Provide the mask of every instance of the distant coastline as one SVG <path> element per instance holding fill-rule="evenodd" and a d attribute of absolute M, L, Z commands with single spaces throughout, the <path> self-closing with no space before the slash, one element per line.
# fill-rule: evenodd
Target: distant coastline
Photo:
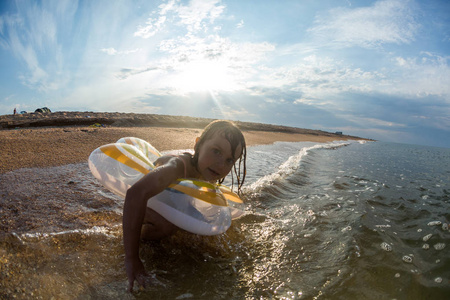
<path fill-rule="evenodd" d="M 161 127 L 184 128 L 196 128 L 201 129 L 215 119 L 184 116 L 178 116 L 151 114 L 96 112 L 75 112 L 60 111 L 48 113 L 38 113 L 40 112 L 9 115 L 0 115 L 0 130 L 24 128 L 45 127 L 82 126 L 89 126 L 97 124 L 114 127 Z M 335 137 L 338 139 L 366 139 L 359 137 L 333 133 L 320 130 L 305 129 L 301 128 L 261 123 L 234 121 L 243 131 L 261 131 L 274 132 L 295 133 L 319 136 Z"/>
<path fill-rule="evenodd" d="M 94 149 L 104 144 L 113 143 L 122 137 L 131 136 L 137 137 L 148 141 L 160 151 L 179 149 L 192 149 L 195 143 L 195 139 L 200 135 L 202 130 L 212 119 L 178 116 L 147 114 L 120 113 L 78 112 L 54 112 L 52 113 L 32 113 L 0 116 L 0 174 L 22 168 L 39 168 L 57 166 L 85 162 Z M 342 140 L 368 140 L 362 138 L 316 130 L 266 124 L 235 121 L 243 132 L 248 146 L 266 144 L 271 144 L 278 141 L 293 142 L 313 142 L 324 143 Z"/>

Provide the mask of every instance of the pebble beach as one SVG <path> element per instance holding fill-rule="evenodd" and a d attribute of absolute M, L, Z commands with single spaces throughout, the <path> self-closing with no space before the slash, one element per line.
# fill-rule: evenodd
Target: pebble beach
<path fill-rule="evenodd" d="M 144 114 L 77 112 L 56 112 L 54 113 L 32 113 L 0 116 L 0 173 L 22 168 L 46 167 L 85 162 L 92 150 L 102 145 L 115 142 L 121 137 L 134 136 L 148 141 L 159 150 L 189 149 L 193 148 L 195 139 L 201 134 L 202 130 L 212 119 L 162 115 Z M 337 140 L 359 139 L 361 138 L 335 134 L 321 131 L 258 123 L 235 122 L 244 133 L 247 145 L 266 144 L 271 144 L 277 141 L 300 141 L 327 142 Z"/>

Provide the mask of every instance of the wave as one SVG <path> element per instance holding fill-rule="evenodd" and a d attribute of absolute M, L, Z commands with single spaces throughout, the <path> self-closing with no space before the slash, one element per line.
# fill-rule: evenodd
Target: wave
<path fill-rule="evenodd" d="M 332 143 L 322 144 L 318 144 L 311 146 L 306 147 L 302 147 L 296 154 L 291 156 L 284 162 L 278 167 L 276 171 L 270 174 L 264 176 L 260 178 L 253 183 L 243 188 L 243 192 L 246 194 L 257 193 L 268 186 L 272 186 L 275 182 L 279 182 L 293 174 L 297 171 L 305 157 L 313 150 L 320 149 L 336 149 L 342 147 L 347 146 L 351 144 L 350 142 L 340 142 L 338 143 L 334 142 Z"/>

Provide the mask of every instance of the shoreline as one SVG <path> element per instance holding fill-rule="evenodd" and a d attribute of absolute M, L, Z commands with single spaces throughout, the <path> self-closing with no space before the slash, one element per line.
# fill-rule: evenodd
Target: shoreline
<path fill-rule="evenodd" d="M 85 162 L 93 150 L 102 145 L 115 142 L 120 138 L 130 136 L 138 137 L 147 141 L 161 151 L 180 149 L 193 149 L 195 138 L 200 135 L 203 129 L 212 119 L 143 114 L 105 113 L 79 112 L 57 112 L 44 114 L 38 113 L 0 116 L 0 159 L 0 174 L 21 168 L 50 167 Z M 325 132 L 321 131 L 266 124 L 233 121 L 243 132 L 248 146 L 263 144 L 271 144 L 278 141 L 297 142 L 307 141 L 314 142 L 330 142 L 338 140 L 368 140 L 362 138 Z M 6 128 L 4 124 L 9 124 L 10 128 Z"/>

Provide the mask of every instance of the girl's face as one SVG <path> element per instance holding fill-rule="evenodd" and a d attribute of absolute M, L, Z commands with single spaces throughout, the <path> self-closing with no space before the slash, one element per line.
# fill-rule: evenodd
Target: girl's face
<path fill-rule="evenodd" d="M 231 151 L 231 146 L 228 140 L 221 134 L 217 134 L 204 142 L 199 149 L 198 170 L 205 181 L 216 181 L 226 176 L 231 170 L 242 151 L 242 145 L 237 146 L 234 155 Z"/>

